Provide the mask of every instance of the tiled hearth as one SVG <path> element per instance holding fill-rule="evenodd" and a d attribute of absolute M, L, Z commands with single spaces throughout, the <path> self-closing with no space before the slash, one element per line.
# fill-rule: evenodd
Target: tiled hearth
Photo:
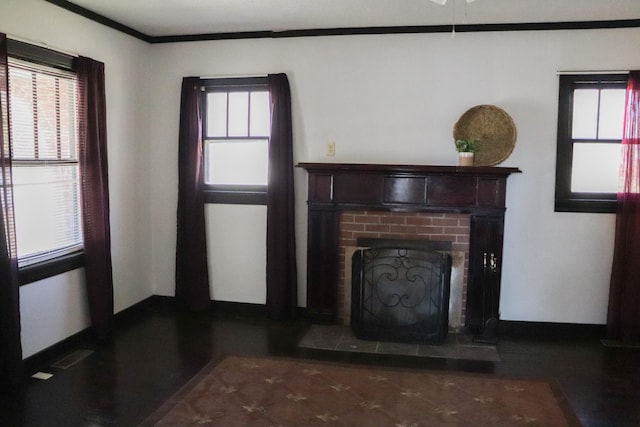
<path fill-rule="evenodd" d="M 397 355 L 458 359 L 489 361 L 501 361 L 496 346 L 473 343 L 470 335 L 460 334 L 449 334 L 442 345 L 429 345 L 360 340 L 355 335 L 350 327 L 342 325 L 313 325 L 299 343 L 299 347 L 320 350 Z"/>

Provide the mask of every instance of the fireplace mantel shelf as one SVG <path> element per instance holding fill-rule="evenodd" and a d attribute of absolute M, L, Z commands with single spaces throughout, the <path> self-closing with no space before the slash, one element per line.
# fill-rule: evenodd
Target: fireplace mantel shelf
<path fill-rule="evenodd" d="M 297 165 L 307 170 L 309 174 L 308 201 L 310 205 L 329 204 L 337 208 L 359 206 L 390 210 L 469 212 L 482 210 L 505 210 L 506 178 L 511 174 L 520 172 L 518 168 L 409 165 L 322 163 L 301 163 Z"/>
<path fill-rule="evenodd" d="M 364 172 L 391 173 L 430 174 L 483 175 L 500 175 L 504 176 L 515 173 L 521 173 L 520 169 L 512 167 L 474 166 L 427 165 L 386 164 L 345 163 L 324 163 L 302 162 L 296 165 L 307 170 L 321 171 Z"/>
<path fill-rule="evenodd" d="M 509 175 L 522 172 L 517 168 L 501 167 L 460 167 L 456 166 L 332 163 L 298 163 L 308 172 L 307 307 L 310 314 L 330 320 L 336 316 L 339 224 L 340 212 L 346 210 L 376 210 L 467 213 L 471 218 L 469 273 L 465 325 L 470 332 L 486 334 L 488 323 L 497 324 L 504 225 L 506 182 Z M 487 259 L 491 259 L 493 269 L 487 274 Z"/>

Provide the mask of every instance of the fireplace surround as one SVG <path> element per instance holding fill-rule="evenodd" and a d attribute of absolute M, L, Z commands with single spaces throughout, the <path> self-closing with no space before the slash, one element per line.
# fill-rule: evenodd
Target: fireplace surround
<path fill-rule="evenodd" d="M 465 324 L 467 331 L 476 335 L 495 335 L 495 326 L 499 318 L 499 303 L 506 188 L 508 175 L 521 172 L 518 168 L 364 164 L 322 163 L 299 163 L 308 173 L 307 302 L 307 311 L 313 319 L 327 323 L 335 322 L 338 309 L 339 231 L 340 213 L 345 211 L 438 212 L 466 214 L 470 215 L 469 253 Z"/>

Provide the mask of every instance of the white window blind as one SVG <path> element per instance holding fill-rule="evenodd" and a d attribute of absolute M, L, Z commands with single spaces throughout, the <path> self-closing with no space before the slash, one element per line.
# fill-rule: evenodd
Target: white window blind
<path fill-rule="evenodd" d="M 9 59 L 10 129 L 13 147 L 12 156 L 15 218 L 19 264 L 24 266 L 76 251 L 82 248 L 81 210 L 80 204 L 78 153 L 78 131 L 77 80 L 74 74 L 26 62 Z"/>

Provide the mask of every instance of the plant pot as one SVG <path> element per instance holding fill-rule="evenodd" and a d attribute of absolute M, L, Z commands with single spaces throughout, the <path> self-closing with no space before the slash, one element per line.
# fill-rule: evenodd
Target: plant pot
<path fill-rule="evenodd" d="M 461 166 L 473 166 L 474 160 L 474 153 L 472 152 L 459 152 L 459 158 L 458 165 Z"/>

